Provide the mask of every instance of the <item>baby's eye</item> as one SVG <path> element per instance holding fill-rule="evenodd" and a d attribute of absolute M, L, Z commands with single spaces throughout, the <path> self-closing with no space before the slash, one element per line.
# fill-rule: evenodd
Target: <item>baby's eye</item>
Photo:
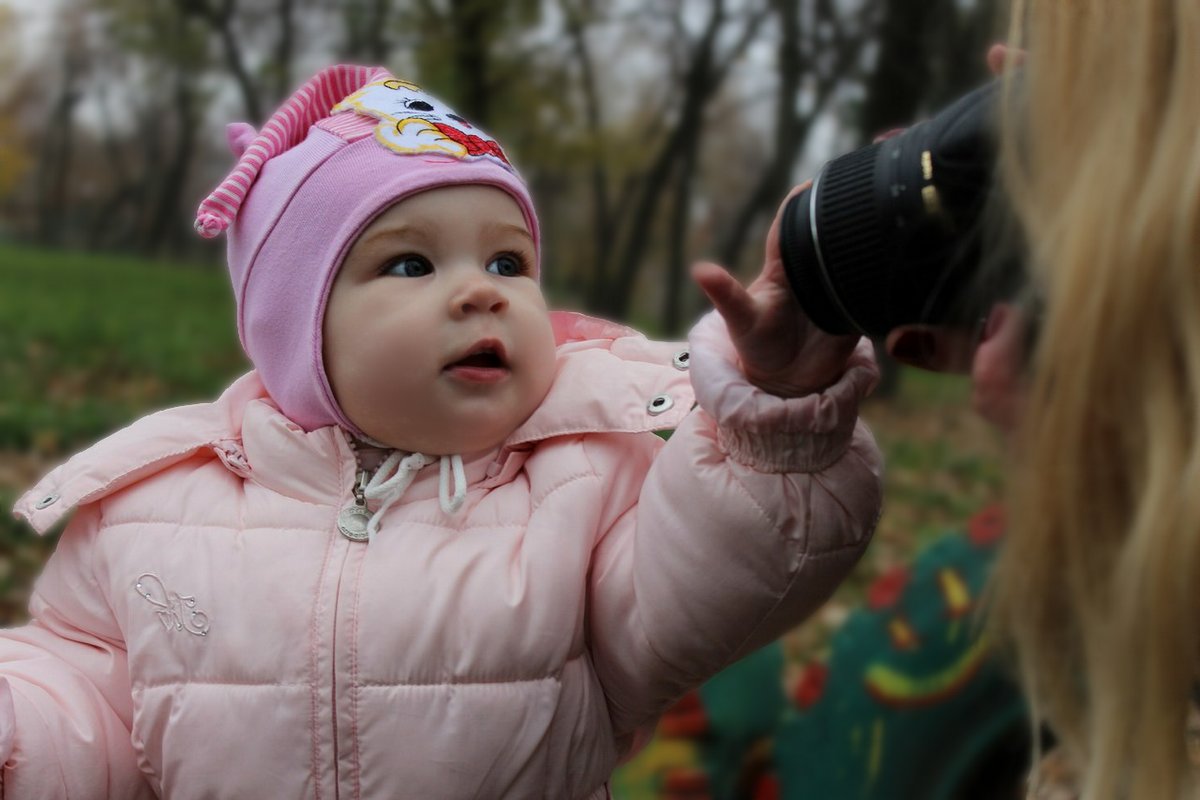
<path fill-rule="evenodd" d="M 390 260 L 384 265 L 383 274 L 404 277 L 421 277 L 433 273 L 433 267 L 429 260 L 422 256 L 412 254 L 408 254 Z"/>
<path fill-rule="evenodd" d="M 486 266 L 486 271 L 490 273 L 505 277 L 519 277 L 527 272 L 524 262 L 518 256 L 507 254 L 494 257 Z"/>

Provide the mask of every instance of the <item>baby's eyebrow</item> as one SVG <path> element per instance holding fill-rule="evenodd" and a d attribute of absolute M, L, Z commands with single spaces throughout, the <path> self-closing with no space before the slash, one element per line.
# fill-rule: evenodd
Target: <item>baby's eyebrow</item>
<path fill-rule="evenodd" d="M 359 246 L 367 246 L 380 240 L 403 239 L 420 243 L 425 242 L 432 238 L 431 233 L 427 227 L 419 224 L 404 223 L 393 227 L 387 227 L 375 230 L 359 241 Z"/>
<path fill-rule="evenodd" d="M 533 238 L 525 226 L 501 222 L 485 222 L 482 227 L 484 233 L 490 236 L 500 236 L 505 234 L 514 235 L 518 235 L 533 243 Z"/>

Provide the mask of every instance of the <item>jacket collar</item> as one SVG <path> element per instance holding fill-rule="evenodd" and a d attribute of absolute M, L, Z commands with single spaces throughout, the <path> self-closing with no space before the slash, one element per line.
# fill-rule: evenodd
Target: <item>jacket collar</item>
<path fill-rule="evenodd" d="M 83 451 L 51 472 L 17 501 L 13 512 L 42 534 L 76 506 L 95 501 L 205 451 L 210 451 L 232 471 L 288 496 L 309 500 L 329 497 L 354 481 L 354 460 L 342 430 L 332 426 L 307 432 L 278 412 L 255 372 L 240 377 L 215 402 L 178 407 L 149 415 Z M 469 484 L 503 481 L 521 459 L 520 454 L 539 441 L 558 436 L 606 432 L 634 432 L 675 429 L 692 407 L 694 398 L 687 372 L 675 363 L 684 345 L 652 341 L 625 326 L 575 313 L 554 311 L 551 316 L 558 347 L 556 378 L 545 400 L 497 451 L 463 455 Z M 427 468 L 406 494 L 414 499 L 437 494 L 437 465 Z M 294 464 L 339 464 L 335 482 L 325 469 L 295 470 Z"/>

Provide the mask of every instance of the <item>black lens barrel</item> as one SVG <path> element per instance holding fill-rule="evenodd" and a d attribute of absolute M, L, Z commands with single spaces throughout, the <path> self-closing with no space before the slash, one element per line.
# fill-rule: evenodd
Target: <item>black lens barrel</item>
<path fill-rule="evenodd" d="M 781 250 L 785 271 L 802 306 L 817 326 L 830 333 L 862 333 L 879 337 L 901 324 L 920 322 L 939 325 L 951 318 L 981 259 L 979 243 L 982 210 L 991 191 L 995 157 L 993 109 L 998 86 L 990 84 L 963 97 L 936 116 L 893 137 L 839 157 L 826 164 L 811 188 L 793 198 L 785 209 L 781 232 Z"/>

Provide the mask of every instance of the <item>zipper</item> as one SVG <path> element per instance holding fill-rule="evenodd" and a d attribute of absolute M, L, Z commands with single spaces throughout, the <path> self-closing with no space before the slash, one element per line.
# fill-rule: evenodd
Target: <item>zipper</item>
<path fill-rule="evenodd" d="M 338 513 L 337 526 L 341 534 L 351 541 L 364 542 L 368 540 L 368 526 L 371 516 L 366 504 L 365 491 L 369 477 L 366 469 L 360 469 L 353 492 L 353 504 L 345 507 Z"/>

